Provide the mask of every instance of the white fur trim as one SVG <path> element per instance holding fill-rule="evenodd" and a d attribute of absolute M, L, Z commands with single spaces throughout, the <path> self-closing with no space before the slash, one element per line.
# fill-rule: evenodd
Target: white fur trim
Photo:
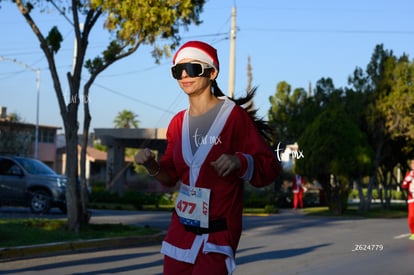
<path fill-rule="evenodd" d="M 249 154 L 240 153 L 246 158 L 247 162 L 247 168 L 245 174 L 240 178 L 246 181 L 250 181 L 252 179 L 254 170 L 254 161 L 253 157 Z"/>
<path fill-rule="evenodd" d="M 203 163 L 210 151 L 214 144 L 207 144 L 198 148 L 194 156 L 192 153 L 189 132 L 188 109 L 184 115 L 182 130 L 182 152 L 184 160 L 190 169 L 190 182 L 185 184 L 187 184 L 194 187 L 198 178 L 199 172 Z M 209 130 L 206 136 L 213 136 L 218 137 L 223 129 L 224 126 L 235 104 L 234 102 L 230 100 L 225 97 L 219 97 L 219 99 L 224 100 L 223 106 L 221 108 Z"/>
<path fill-rule="evenodd" d="M 183 249 L 175 246 L 165 241 L 162 242 L 162 244 L 161 253 L 177 260 L 193 264 L 195 263 L 198 253 L 200 250 L 201 246 L 205 241 L 208 236 L 207 234 L 203 235 L 197 235 L 195 239 L 191 248 L 189 249 Z"/>
<path fill-rule="evenodd" d="M 183 249 L 175 246 L 165 241 L 162 242 L 161 253 L 175 259 L 179 261 L 186 262 L 194 265 L 202 244 L 204 244 L 203 253 L 219 253 L 228 256 L 225 261 L 226 266 L 228 274 L 232 274 L 236 268 L 236 264 L 235 259 L 232 248 L 229 246 L 222 246 L 214 244 L 208 242 L 208 234 L 201 235 L 197 235 L 190 249 Z"/>
<path fill-rule="evenodd" d="M 204 245 L 203 252 L 206 253 L 212 252 L 217 253 L 223 254 L 228 256 L 226 259 L 226 266 L 229 274 L 233 273 L 236 267 L 235 257 L 234 256 L 232 248 L 229 246 L 222 246 L 207 242 Z"/>
<path fill-rule="evenodd" d="M 184 59 L 192 59 L 200 61 L 208 64 L 215 68 L 217 70 L 216 66 L 215 66 L 213 58 L 211 57 L 205 52 L 197 48 L 191 47 L 187 47 L 178 52 L 178 53 L 174 61 L 174 65 L 175 65 Z"/>

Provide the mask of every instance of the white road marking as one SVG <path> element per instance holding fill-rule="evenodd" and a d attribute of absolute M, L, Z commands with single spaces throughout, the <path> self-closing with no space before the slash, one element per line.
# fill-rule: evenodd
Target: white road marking
<path fill-rule="evenodd" d="M 412 234 L 407 233 L 409 234 L 402 234 L 392 237 L 395 239 L 409 238 L 408 237 Z"/>

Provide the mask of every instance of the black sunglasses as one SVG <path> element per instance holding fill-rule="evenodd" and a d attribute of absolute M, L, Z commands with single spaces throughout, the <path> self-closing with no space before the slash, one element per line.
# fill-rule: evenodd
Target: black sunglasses
<path fill-rule="evenodd" d="M 183 70 L 185 70 L 188 76 L 191 77 L 196 77 L 201 76 L 204 74 L 204 70 L 207 69 L 213 68 L 211 65 L 202 63 L 194 62 L 190 62 L 188 63 L 180 63 L 175 65 L 171 67 L 172 76 L 177 80 L 181 79 L 182 74 Z"/>

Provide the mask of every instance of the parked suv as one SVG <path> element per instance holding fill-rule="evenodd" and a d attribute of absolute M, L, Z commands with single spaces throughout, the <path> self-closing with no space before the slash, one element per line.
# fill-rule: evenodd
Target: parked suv
<path fill-rule="evenodd" d="M 54 172 L 49 166 L 38 160 L 30 158 L 17 156 L 8 156 L 0 155 L 0 205 L 28 206 L 33 213 L 48 213 L 52 207 L 57 207 L 66 213 L 65 189 L 67 181 L 65 177 Z"/>

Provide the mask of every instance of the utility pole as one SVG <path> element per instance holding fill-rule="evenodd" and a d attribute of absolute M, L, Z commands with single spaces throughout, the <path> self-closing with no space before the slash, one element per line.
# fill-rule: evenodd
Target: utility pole
<path fill-rule="evenodd" d="M 236 28 L 236 9 L 234 6 L 232 9 L 231 21 L 230 42 L 230 52 L 229 69 L 229 73 L 228 92 L 228 96 L 232 99 L 234 95 L 235 83 L 235 56 Z"/>
<path fill-rule="evenodd" d="M 308 90 L 308 97 L 312 97 L 312 85 L 311 81 L 309 81 Z"/>
<path fill-rule="evenodd" d="M 0 61 L 4 60 L 5 61 L 10 61 L 19 65 L 23 66 L 23 67 L 32 71 L 36 73 L 36 85 L 37 89 L 36 110 L 36 116 L 35 135 L 34 154 L 34 158 L 38 160 L 39 144 L 39 108 L 40 88 L 40 70 L 39 68 L 35 69 L 30 66 L 15 59 L 8 58 L 6 57 L 0 56 Z"/>

